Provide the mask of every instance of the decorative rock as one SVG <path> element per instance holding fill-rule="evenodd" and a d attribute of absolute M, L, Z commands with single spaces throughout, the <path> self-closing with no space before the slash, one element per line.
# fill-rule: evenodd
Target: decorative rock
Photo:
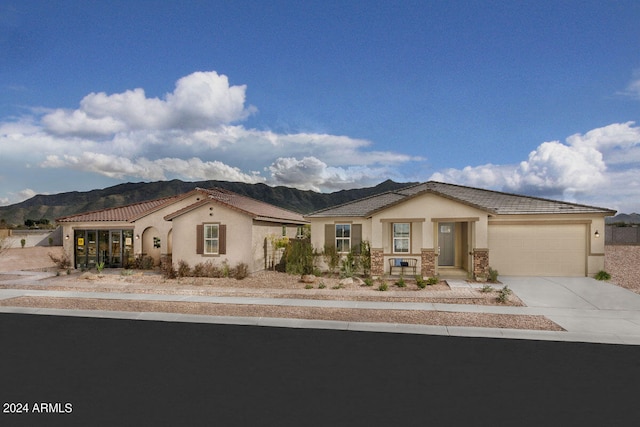
<path fill-rule="evenodd" d="M 301 279 L 303 283 L 315 283 L 316 279 L 316 276 L 312 275 L 302 275 L 302 277 Z"/>
<path fill-rule="evenodd" d="M 353 278 L 350 277 L 339 280 L 339 284 L 340 286 L 344 286 L 353 285 L 354 281 Z"/>

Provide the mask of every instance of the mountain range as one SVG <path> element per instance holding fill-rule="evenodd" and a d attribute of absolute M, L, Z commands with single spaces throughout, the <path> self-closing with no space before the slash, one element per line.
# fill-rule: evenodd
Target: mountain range
<path fill-rule="evenodd" d="M 56 218 L 85 212 L 126 205 L 188 192 L 196 187 L 207 188 L 218 187 L 290 210 L 304 214 L 372 195 L 405 187 L 417 183 L 398 183 L 391 180 L 387 180 L 373 187 L 337 191 L 332 193 L 321 193 L 281 186 L 273 187 L 263 184 L 250 184 L 237 182 L 213 181 L 185 182 L 177 179 L 169 181 L 126 183 L 105 188 L 82 192 L 75 191 L 49 195 L 38 195 L 19 203 L 0 207 L 0 220 L 7 225 L 23 225 L 27 219 L 35 220 L 46 219 L 53 223 Z"/>

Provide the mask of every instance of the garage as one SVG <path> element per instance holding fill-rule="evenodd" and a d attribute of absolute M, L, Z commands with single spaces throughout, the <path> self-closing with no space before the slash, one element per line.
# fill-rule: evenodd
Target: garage
<path fill-rule="evenodd" d="M 492 268 L 496 269 L 500 275 L 533 276 L 585 276 L 587 272 L 587 224 L 558 223 L 554 224 L 513 224 L 496 222 L 489 224 L 488 232 L 489 254 L 489 262 Z"/>

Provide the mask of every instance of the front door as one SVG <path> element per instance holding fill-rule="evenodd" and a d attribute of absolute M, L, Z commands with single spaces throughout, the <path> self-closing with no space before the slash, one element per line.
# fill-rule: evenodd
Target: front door
<path fill-rule="evenodd" d="M 110 257 L 111 255 L 110 263 L 110 267 L 122 267 L 122 247 L 121 243 L 122 239 L 120 230 L 112 230 L 111 234 Z"/>
<path fill-rule="evenodd" d="M 455 262 L 455 239 L 454 237 L 455 223 L 438 223 L 438 243 L 439 247 L 438 266 L 454 266 Z"/>

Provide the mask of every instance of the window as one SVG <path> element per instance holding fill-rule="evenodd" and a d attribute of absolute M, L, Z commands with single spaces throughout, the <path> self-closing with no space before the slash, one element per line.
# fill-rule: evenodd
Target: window
<path fill-rule="evenodd" d="M 410 223 L 393 223 L 393 253 L 410 253 Z"/>
<path fill-rule="evenodd" d="M 336 247 L 338 252 L 349 252 L 351 247 L 351 224 L 336 224 L 335 227 Z"/>
<path fill-rule="evenodd" d="M 219 254 L 219 224 L 204 224 L 204 254 Z"/>

